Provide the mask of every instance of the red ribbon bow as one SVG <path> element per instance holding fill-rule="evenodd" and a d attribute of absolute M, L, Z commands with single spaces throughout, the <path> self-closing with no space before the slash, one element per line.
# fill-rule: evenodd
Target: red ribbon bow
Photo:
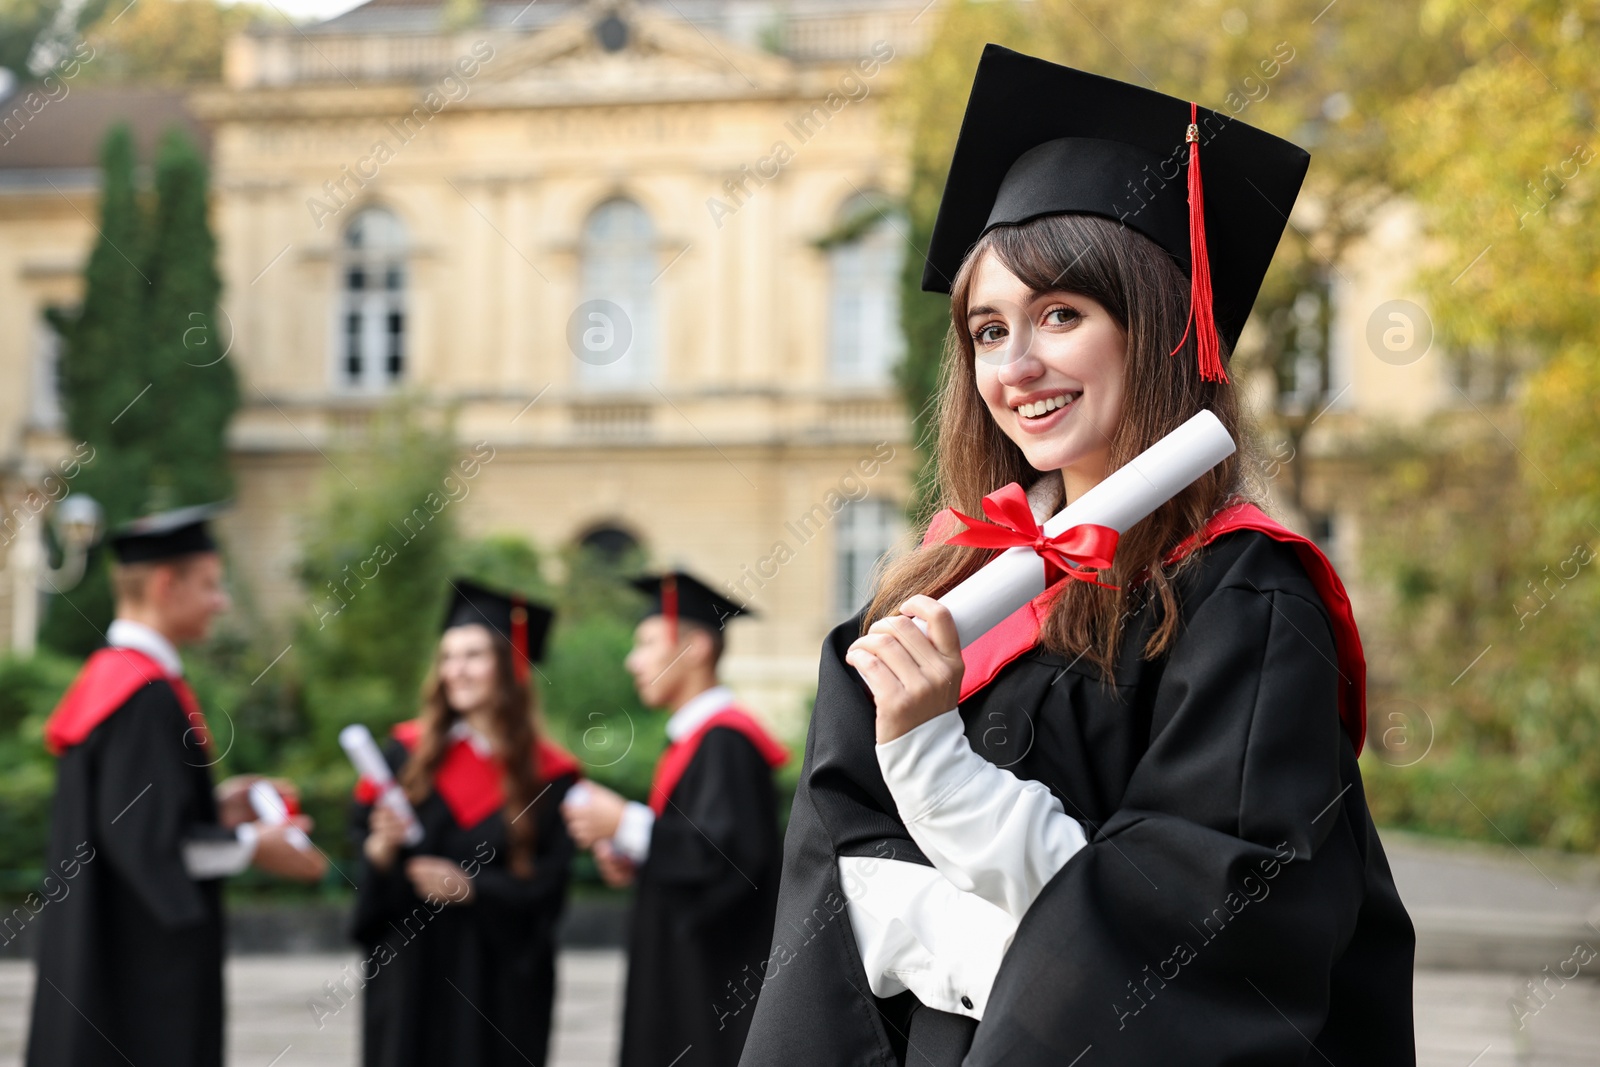
<path fill-rule="evenodd" d="M 1094 571 L 1111 569 L 1119 535 L 1115 529 L 1097 524 L 1078 524 L 1048 538 L 1034 517 L 1022 487 L 1014 481 L 983 498 L 983 510 L 994 522 L 985 522 L 952 509 L 952 514 L 967 524 L 968 529 L 946 540 L 948 544 L 985 548 L 1031 547 L 1045 562 L 1047 588 L 1066 576 L 1114 590 L 1120 587 L 1099 581 Z"/>

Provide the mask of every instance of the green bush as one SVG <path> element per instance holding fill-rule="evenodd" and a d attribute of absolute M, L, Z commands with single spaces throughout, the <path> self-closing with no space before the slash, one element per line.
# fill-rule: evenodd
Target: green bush
<path fill-rule="evenodd" d="M 45 651 L 29 658 L 0 657 L 0 896 L 17 897 L 36 885 L 44 867 L 55 775 L 53 761 L 44 748 L 42 734 L 44 723 L 75 675 L 79 661 Z"/>

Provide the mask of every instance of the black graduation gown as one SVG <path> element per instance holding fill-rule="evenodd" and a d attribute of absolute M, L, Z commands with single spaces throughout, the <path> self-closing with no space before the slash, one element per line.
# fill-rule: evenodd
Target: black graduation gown
<path fill-rule="evenodd" d="M 181 844 L 185 839 L 232 839 L 233 833 L 219 825 L 208 756 L 174 692 L 164 680 L 147 683 L 59 758 L 46 874 L 64 886 L 65 896 L 43 907 L 38 970 L 26 1058 L 26 1067 L 125 1067 L 129 1063 L 167 1067 L 217 1067 L 223 1059 L 224 1007 L 223 966 L 224 932 L 219 880 L 191 880 L 182 863 Z"/>
<path fill-rule="evenodd" d="M 653 826 L 648 856 L 639 870 L 630 934 L 621 1059 L 622 1067 L 730 1067 L 738 1063 L 771 938 L 781 859 L 772 769 L 753 742 L 735 729 L 717 725 L 708 730 Z"/>
<path fill-rule="evenodd" d="M 749 1067 L 957 1064 L 978 1067 L 1330 1064 L 1342 1067 L 1415 1064 L 1411 990 L 1414 937 L 1366 805 L 1355 752 L 1337 714 L 1335 648 L 1327 612 L 1292 548 L 1255 531 L 1235 531 L 1207 545 L 1180 583 L 1182 630 L 1166 656 L 1138 660 L 1159 605 L 1146 605 L 1128 621 L 1114 690 L 1084 657 L 1070 662 L 1035 645 L 959 707 L 973 750 L 1024 778 L 1043 782 L 1085 826 L 1090 840 L 1050 881 L 1025 915 L 1000 967 L 981 1023 L 920 1005 L 911 993 L 876 999 L 867 987 L 835 863 L 841 854 L 927 862 L 902 825 L 874 757 L 874 701 L 843 655 L 860 630 L 860 616 L 834 629 L 825 642 L 805 762 L 788 829 L 776 937 L 744 1059 Z"/>
<path fill-rule="evenodd" d="M 352 835 L 361 859 L 352 935 L 366 950 L 355 971 L 364 985 L 362 1063 L 367 1067 L 430 1067 L 455 1063 L 486 1067 L 541 1067 L 546 1061 L 555 991 L 555 928 L 565 902 L 574 847 L 559 811 L 559 802 L 577 777 L 569 772 L 549 782 L 525 818 L 537 818 L 533 877 L 521 878 L 510 871 L 505 818 L 499 808 L 472 827 L 462 827 L 436 791 L 415 808 L 426 833 L 418 847 L 403 849 L 387 872 L 376 871 L 359 848 L 365 839 L 370 806 L 352 805 Z M 431 904 L 418 895 L 403 872 L 406 859 L 416 855 L 442 856 L 474 873 L 475 898 L 464 904 Z M 397 775 L 410 754 L 398 741 L 389 740 L 383 753 Z"/>

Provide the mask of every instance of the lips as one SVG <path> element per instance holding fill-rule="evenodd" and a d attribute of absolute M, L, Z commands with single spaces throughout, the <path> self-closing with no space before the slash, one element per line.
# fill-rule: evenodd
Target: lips
<path fill-rule="evenodd" d="M 1046 396 L 1029 402 L 1015 405 L 1014 409 L 1023 420 L 1043 419 L 1058 410 L 1070 407 L 1081 395 L 1081 391 L 1065 391 L 1060 393 Z"/>

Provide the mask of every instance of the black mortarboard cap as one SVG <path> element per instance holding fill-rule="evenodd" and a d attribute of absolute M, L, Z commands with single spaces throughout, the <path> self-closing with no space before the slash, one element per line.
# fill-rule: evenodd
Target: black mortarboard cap
<path fill-rule="evenodd" d="M 121 563 L 155 562 L 203 552 L 216 551 L 217 547 L 208 527 L 208 521 L 227 509 L 229 504 L 225 502 L 214 502 L 183 507 L 139 517 L 110 531 L 108 539 L 113 556 Z"/>
<path fill-rule="evenodd" d="M 441 629 L 473 624 L 484 625 L 505 637 L 519 654 L 515 660 L 519 676 L 526 680 L 528 664 L 542 662 L 554 613 L 551 609 L 518 593 L 497 591 L 465 578 L 452 579 L 452 598 Z"/>
<path fill-rule="evenodd" d="M 1203 377 L 1224 378 L 1214 339 L 1237 343 L 1310 163 L 1306 150 L 1228 116 L 1157 92 L 1028 56 L 991 43 L 981 55 L 929 247 L 921 284 L 924 291 L 948 292 L 965 255 L 990 228 L 1056 213 L 1086 213 L 1123 221 L 1167 251 L 1191 274 L 1191 331 L 1197 335 Z M 1190 213 L 1191 173 L 1200 177 L 1202 211 Z M 1191 123 L 1196 127 L 1197 142 L 1188 141 Z"/>
<path fill-rule="evenodd" d="M 754 610 L 738 604 L 715 591 L 693 576 L 678 569 L 660 574 L 642 576 L 629 580 L 632 586 L 651 599 L 644 616 L 663 614 L 674 626 L 678 618 L 687 619 L 715 630 L 721 630 L 726 620 L 735 616 L 756 617 Z"/>

